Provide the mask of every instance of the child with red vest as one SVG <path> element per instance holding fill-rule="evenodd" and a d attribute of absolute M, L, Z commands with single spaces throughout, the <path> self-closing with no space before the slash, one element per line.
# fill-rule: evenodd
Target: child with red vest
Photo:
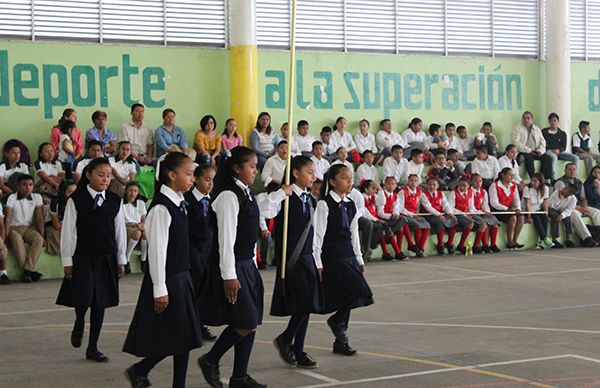
<path fill-rule="evenodd" d="M 399 192 L 400 209 L 405 209 L 401 212 L 405 217 L 406 223 L 403 227 L 402 234 L 406 239 L 409 245 L 409 250 L 415 252 L 417 257 L 425 257 L 424 249 L 429 235 L 431 226 L 423 217 L 414 215 L 419 212 L 419 209 L 422 202 L 422 191 L 419 187 L 419 178 L 415 173 L 408 176 L 408 185 Z M 414 243 L 409 231 L 414 230 Z M 399 244 L 401 248 L 402 240 L 399 239 Z"/>
<path fill-rule="evenodd" d="M 361 231 L 361 248 L 363 252 L 363 256 L 367 261 L 371 261 L 371 251 L 376 248 L 379 243 L 381 243 L 382 251 L 387 260 L 389 255 L 385 241 L 384 228 L 385 222 L 378 217 L 376 201 L 376 195 L 378 191 L 378 184 L 372 180 L 367 179 L 361 184 L 359 188 L 364 200 L 364 210 L 362 215 L 359 219 L 359 231 Z M 391 242 L 395 252 L 401 251 L 394 237 L 392 235 Z"/>
<path fill-rule="evenodd" d="M 458 248 L 461 253 L 466 253 L 465 242 L 474 225 L 477 225 L 476 237 L 473 246 L 473 253 L 482 253 L 481 245 L 484 232 L 487 228 L 484 219 L 472 213 L 477 213 L 475 208 L 473 191 L 470 187 L 470 183 L 468 179 L 463 177 L 459 180 L 457 188 L 448 195 L 448 201 L 455 211 L 458 223 L 463 230 Z M 468 216 L 463 213 L 470 213 Z"/>
<path fill-rule="evenodd" d="M 377 194 L 376 199 L 377 213 L 379 218 L 384 220 L 386 232 L 382 237 L 381 242 L 382 248 L 384 248 L 387 236 L 390 240 L 396 253 L 396 259 L 403 260 L 408 259 L 401 251 L 397 243 L 394 243 L 395 239 L 394 237 L 397 233 L 400 241 L 402 237 L 402 231 L 406 221 L 400 214 L 401 209 L 400 206 L 399 196 L 396 192 L 397 187 L 396 178 L 392 176 L 387 176 L 384 182 L 384 188 Z M 384 251 L 383 260 L 390 260 L 393 258 L 387 253 L 387 247 Z"/>
<path fill-rule="evenodd" d="M 493 211 L 510 212 L 514 212 L 514 214 L 507 214 L 497 215 L 497 218 L 502 222 L 506 223 L 507 244 L 506 249 L 511 250 L 521 249 L 525 246 L 517 242 L 524 223 L 524 219 L 521 213 L 521 205 L 517 186 L 513 181 L 513 173 L 511 167 L 505 167 L 500 172 L 497 180 L 490 186 L 489 190 L 490 204 Z"/>
<path fill-rule="evenodd" d="M 453 239 L 456 233 L 457 220 L 453 213 L 453 211 L 443 193 L 439 190 L 439 184 L 436 178 L 429 177 L 426 184 L 426 189 L 423 193 L 422 200 L 422 207 L 423 211 L 432 214 L 425 218 L 431 226 L 431 232 L 438 235 L 437 252 L 441 255 L 445 255 L 444 247 L 449 255 L 454 253 Z M 448 240 L 444 245 L 444 236 L 447 229 L 448 233 Z"/>
<path fill-rule="evenodd" d="M 495 216 L 491 214 L 491 210 L 489 204 L 489 196 L 487 192 L 483 187 L 483 178 L 478 174 L 472 174 L 471 177 L 474 205 L 476 211 L 485 222 L 487 227 L 484 231 L 482 238 L 483 247 L 482 248 L 483 252 L 488 253 L 497 253 L 501 251 L 497 246 L 498 224 L 498 220 Z M 474 248 L 474 253 L 481 253 L 479 250 Z"/>

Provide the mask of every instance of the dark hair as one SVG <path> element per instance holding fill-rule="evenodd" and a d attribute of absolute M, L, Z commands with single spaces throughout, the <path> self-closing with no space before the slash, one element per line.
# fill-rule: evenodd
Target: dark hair
<path fill-rule="evenodd" d="M 483 123 L 482 126 L 482 127 L 487 126 L 493 127 L 492 126 L 491 122 L 487 121 Z"/>
<path fill-rule="evenodd" d="M 416 117 L 412 119 L 409 124 L 408 128 L 412 128 L 411 127 L 417 124 L 422 123 L 422 120 L 420 118 Z"/>
<path fill-rule="evenodd" d="M 295 183 L 296 179 L 294 175 L 293 176 L 293 171 L 298 171 L 300 172 L 302 168 L 308 165 L 313 164 L 314 164 L 312 160 L 310 158 L 300 155 L 299 155 L 291 159 L 290 182 L 291 183 Z"/>
<path fill-rule="evenodd" d="M 370 179 L 366 179 L 359 185 L 359 189 L 361 193 L 365 193 L 368 188 L 374 183 L 374 181 Z"/>
<path fill-rule="evenodd" d="M 439 185 L 438 178 L 434 176 L 429 176 L 426 181 L 426 183 L 428 183 L 432 181 L 438 183 Z"/>
<path fill-rule="evenodd" d="M 362 158 L 363 158 L 367 157 L 365 156 L 369 154 L 373 155 L 374 154 L 373 151 L 372 151 L 368 149 L 366 150 L 362 153 Z"/>
<path fill-rule="evenodd" d="M 324 175 L 323 183 L 326 183 L 321 186 L 320 194 L 320 198 L 323 199 L 328 195 L 331 190 L 330 186 L 329 181 L 335 179 L 342 169 L 349 168 L 343 164 L 333 164 L 329 169 Z"/>
<path fill-rule="evenodd" d="M 554 112 L 553 112 L 548 115 L 548 121 L 549 121 L 553 118 L 558 119 L 556 120 L 560 120 L 558 114 Z"/>
<path fill-rule="evenodd" d="M 359 125 L 364 122 L 365 123 L 366 123 L 369 128 L 370 126 L 370 122 L 366 119 L 362 119 L 359 121 Z"/>
<path fill-rule="evenodd" d="M 381 120 L 379 123 L 380 131 L 383 127 L 383 126 L 386 122 L 390 122 L 391 124 L 391 120 L 386 118 L 386 119 Z"/>
<path fill-rule="evenodd" d="M 61 122 L 68 119 L 66 118 L 69 117 L 73 112 L 77 112 L 74 109 L 70 108 L 66 108 L 63 112 L 57 123 L 57 127 L 60 127 Z"/>
<path fill-rule="evenodd" d="M 33 176 L 32 176 L 29 174 L 20 174 L 17 178 L 17 184 L 19 184 L 24 181 L 32 181 L 33 183 L 34 179 Z"/>
<path fill-rule="evenodd" d="M 335 130 L 339 129 L 338 128 L 338 124 L 341 120 L 345 120 L 346 119 L 342 116 L 339 116 L 336 120 L 334 125 L 333 128 Z"/>
<path fill-rule="evenodd" d="M 170 108 L 165 108 L 167 109 L 164 109 L 162 113 L 162 117 L 163 119 L 165 118 L 167 114 L 172 113 L 175 115 L 176 115 L 175 111 L 174 110 Z"/>
<path fill-rule="evenodd" d="M 120 150 L 121 146 L 127 144 L 131 145 L 131 142 L 127 140 L 124 140 L 117 143 L 117 150 Z M 132 154 L 130 152 L 130 154 L 125 161 L 125 162 L 130 163 L 128 162 L 133 162 L 134 159 Z M 115 155 L 115 159 L 116 161 L 120 160 L 119 157 L 119 153 L 118 151 L 116 157 Z"/>
<path fill-rule="evenodd" d="M 88 150 L 93 146 L 97 145 L 101 147 L 102 149 L 103 145 L 100 141 L 96 140 L 91 140 L 87 142 L 86 146 L 86 150 Z"/>
<path fill-rule="evenodd" d="M 512 171 L 511 167 L 505 167 L 499 172 L 497 180 L 500 181 L 502 180 L 505 175 L 509 172 L 513 172 Z"/>
<path fill-rule="evenodd" d="M 286 145 L 288 144 L 287 140 L 283 139 L 284 140 L 280 140 L 277 144 L 277 148 L 280 147 L 280 146 L 285 144 Z"/>
<path fill-rule="evenodd" d="M 209 170 L 215 170 L 213 166 L 211 165 L 205 164 L 201 164 L 197 166 L 194 171 L 194 177 L 197 178 L 198 178 L 204 175 L 205 172 Z"/>
<path fill-rule="evenodd" d="M 410 180 L 411 177 L 416 177 L 418 180 L 419 176 L 416 174 L 409 174 L 407 178 L 407 180 Z"/>
<path fill-rule="evenodd" d="M 258 130 L 260 129 L 259 124 L 260 119 L 265 116 L 269 118 L 269 124 L 265 130 L 266 133 L 270 135 L 272 131 L 271 121 L 271 117 L 269 113 L 265 111 L 264 111 L 260 113 L 259 114 L 256 122 L 255 129 Z"/>
<path fill-rule="evenodd" d="M 486 145 L 482 144 L 479 145 L 475 147 L 476 152 L 483 152 L 488 153 L 488 149 Z"/>
<path fill-rule="evenodd" d="M 206 115 L 204 116 L 203 116 L 200 122 L 200 130 L 204 132 L 205 131 L 205 127 L 207 126 L 210 119 L 212 119 L 214 124 L 213 128 L 214 130 L 217 126 L 217 122 L 213 115 Z"/>
<path fill-rule="evenodd" d="M 591 122 L 583 120 L 579 122 L 578 127 L 580 130 L 589 126 Z"/>
<path fill-rule="evenodd" d="M 187 160 L 191 160 L 188 156 L 182 153 L 178 152 L 174 152 L 167 154 L 163 160 L 158 162 L 159 173 L 158 178 L 155 182 L 154 193 L 153 197 L 156 201 L 162 185 L 168 185 L 169 181 L 168 176 L 168 172 L 174 172 L 179 167 Z M 150 207 L 154 206 L 154 199 Z"/>
<path fill-rule="evenodd" d="M 443 149 L 436 149 L 438 150 L 434 150 L 433 155 L 435 157 L 436 157 L 441 154 L 442 156 L 443 154 L 446 158 L 446 151 Z"/>
<path fill-rule="evenodd" d="M 515 148 L 517 147 L 513 144 L 510 144 L 506 146 L 505 149 L 505 153 L 514 148 Z"/>
<path fill-rule="evenodd" d="M 94 121 L 99 118 L 103 116 L 106 118 L 107 118 L 107 113 L 103 111 L 97 110 L 92 115 L 92 121 Z"/>
<path fill-rule="evenodd" d="M 416 156 L 420 155 L 424 153 L 423 151 L 417 148 L 416 148 L 410 151 L 412 152 L 410 154 L 411 160 Z"/>
<path fill-rule="evenodd" d="M 452 148 L 447 151 L 447 156 L 451 156 L 452 155 L 457 154 L 460 152 L 457 150 Z"/>
<path fill-rule="evenodd" d="M 466 127 L 463 125 L 459 125 L 457 128 L 457 133 L 463 130 L 466 130 Z"/>
<path fill-rule="evenodd" d="M 342 146 L 341 146 L 338 148 L 337 149 L 335 153 L 336 155 L 342 150 L 346 150 L 346 147 Z"/>
<path fill-rule="evenodd" d="M 145 109 L 144 105 L 140 103 L 135 103 L 131 105 L 131 113 L 133 113 L 136 108 L 140 107 L 144 109 Z"/>
<path fill-rule="evenodd" d="M 138 196 L 135 198 L 134 198 L 132 203 L 135 203 L 139 197 L 140 195 L 139 189 L 140 187 L 137 181 L 130 181 L 126 183 L 125 187 L 125 191 L 123 195 L 123 204 L 125 204 L 129 203 L 128 200 L 127 192 L 130 187 L 134 187 L 134 186 L 138 188 Z"/>
<path fill-rule="evenodd" d="M 41 163 L 43 161 L 42 152 L 43 148 L 49 145 L 51 146 L 51 143 L 47 142 L 44 142 L 40 144 L 38 148 L 38 159 Z"/>
<path fill-rule="evenodd" d="M 57 206 L 57 212 L 61 220 L 64 215 L 64 212 L 66 207 L 67 199 L 66 195 L 66 191 L 69 186 L 73 185 L 77 186 L 74 180 L 70 179 L 66 179 L 61 181 L 58 188 L 56 200 Z"/>
<path fill-rule="evenodd" d="M 527 115 L 530 115 L 532 119 L 534 118 L 533 113 L 529 111 L 525 111 L 524 113 L 523 111 L 522 118 Z"/>
<path fill-rule="evenodd" d="M 225 126 L 223 131 L 223 135 L 227 135 L 227 126 L 231 121 L 235 121 L 235 119 L 233 118 L 228 118 L 225 123 Z M 239 135 L 236 130 L 233 134 L 233 137 L 237 138 Z"/>
<path fill-rule="evenodd" d="M 225 161 L 220 163 L 215 177 L 213 193 L 215 198 L 223 191 L 235 186 L 235 181 L 236 177 L 234 169 L 235 166 L 240 166 L 246 163 L 256 156 L 255 151 L 245 146 L 239 146 L 231 149 L 231 156 L 226 159 Z"/>
<path fill-rule="evenodd" d="M 68 131 L 72 129 L 76 128 L 76 126 L 74 122 L 70 120 L 66 119 L 65 120 L 61 120 L 60 124 L 58 126 L 62 134 L 66 134 L 70 133 Z"/>
<path fill-rule="evenodd" d="M 436 123 L 433 123 L 429 125 L 429 132 L 431 136 L 434 136 L 434 133 L 440 129 L 441 127 L 440 125 Z"/>
<path fill-rule="evenodd" d="M 386 176 L 384 180 L 383 179 L 384 185 L 388 180 L 392 179 L 396 182 L 397 182 L 396 177 L 393 175 L 389 175 L 387 176 Z"/>
<path fill-rule="evenodd" d="M 572 196 L 573 195 L 577 192 L 577 188 L 576 185 L 572 184 L 568 184 L 564 186 L 568 189 Z"/>
<path fill-rule="evenodd" d="M 470 177 L 472 182 L 473 178 L 478 177 L 482 178 L 480 177 L 482 176 L 478 173 L 471 173 Z"/>
<path fill-rule="evenodd" d="M 104 157 L 101 157 L 90 160 L 89 164 L 84 168 L 81 175 L 81 179 L 79 180 L 78 187 L 84 187 L 89 184 L 89 180 L 87 176 L 87 172 L 92 172 L 98 167 L 102 165 L 106 165 L 110 166 L 109 160 Z"/>
<path fill-rule="evenodd" d="M 403 150 L 403 147 L 402 146 L 398 144 L 394 144 L 391 148 L 391 153 L 392 153 L 396 150 Z"/>
<path fill-rule="evenodd" d="M 530 182 L 528 186 L 532 189 L 532 185 L 531 180 L 536 179 L 540 182 L 540 186 L 537 190 L 541 198 L 542 197 L 544 193 L 543 191 L 545 187 L 545 179 L 542 173 L 534 173 L 530 178 Z"/>
<path fill-rule="evenodd" d="M 456 127 L 454 123 L 450 122 L 448 122 L 447 124 L 446 122 L 445 128 L 446 130 L 452 127 Z"/>
<path fill-rule="evenodd" d="M 464 176 L 459 179 L 458 183 L 463 182 L 467 183 L 467 184 L 471 185 L 471 181 L 466 177 L 465 178 Z"/>
<path fill-rule="evenodd" d="M 321 141 L 317 140 L 312 143 L 312 148 L 314 148 L 316 146 L 323 146 L 323 143 Z"/>
<path fill-rule="evenodd" d="M 305 125 L 309 125 L 308 121 L 304 120 L 299 120 L 297 124 L 297 128 L 299 129 L 301 127 Z"/>
<path fill-rule="evenodd" d="M 321 131 L 321 135 L 323 133 L 331 133 L 332 131 L 331 127 L 328 126 L 324 126 Z"/>

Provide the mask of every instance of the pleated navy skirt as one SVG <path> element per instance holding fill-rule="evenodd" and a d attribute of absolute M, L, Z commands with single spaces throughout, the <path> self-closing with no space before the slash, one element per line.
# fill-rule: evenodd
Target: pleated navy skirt
<path fill-rule="evenodd" d="M 190 271 L 196 296 L 198 298 L 206 291 L 206 287 L 208 283 L 209 274 L 208 261 L 208 254 L 207 249 L 199 249 L 191 245 L 190 246 Z"/>
<path fill-rule="evenodd" d="M 200 304 L 203 309 L 202 320 L 205 325 L 213 326 L 230 325 L 238 329 L 251 329 L 255 328 L 262 323 L 264 291 L 262 279 L 253 259 L 236 261 L 235 266 L 238 281 L 240 282 L 241 287 L 238 293 L 236 304 L 230 304 L 226 299 L 223 286 L 223 280 L 218 266 L 211 266 L 209 269 L 209 282 L 206 293 L 201 296 Z"/>
<path fill-rule="evenodd" d="M 202 342 L 194 290 L 190 273 L 186 271 L 166 276 L 166 283 L 169 299 L 169 303 L 166 309 L 160 314 L 154 311 L 153 283 L 149 274 L 144 276 L 135 312 L 123 347 L 123 351 L 139 357 L 159 357 L 180 354 L 201 346 Z"/>
<path fill-rule="evenodd" d="M 280 274 L 280 269 L 278 266 L 271 306 L 270 315 L 275 316 L 288 316 L 303 313 L 317 313 L 321 311 L 323 307 L 323 290 L 315 264 L 312 255 L 299 256 L 297 263 L 291 271 L 287 271 L 285 279 L 282 281 Z"/>
<path fill-rule="evenodd" d="M 338 257 L 330 258 L 322 256 L 323 268 L 323 279 L 324 307 L 320 313 L 327 314 L 348 307 L 354 308 L 367 306 L 374 303 L 372 292 L 360 268 L 355 256 L 339 258 Z"/>
<path fill-rule="evenodd" d="M 90 256 L 73 256 L 73 274 L 71 280 L 63 279 L 55 304 L 71 307 L 86 308 L 84 307 L 105 308 L 116 306 L 119 304 L 119 294 L 118 261 L 114 254 Z"/>

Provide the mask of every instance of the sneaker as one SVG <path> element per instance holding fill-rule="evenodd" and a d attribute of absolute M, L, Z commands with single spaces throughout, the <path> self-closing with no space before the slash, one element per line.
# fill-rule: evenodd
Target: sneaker
<path fill-rule="evenodd" d="M 543 240 L 539 239 L 536 243 L 535 249 L 540 250 L 541 250 L 545 249 L 545 245 L 543 241 Z"/>
<path fill-rule="evenodd" d="M 551 238 L 548 237 L 544 239 L 543 242 L 546 248 L 552 248 L 554 244 Z"/>
<path fill-rule="evenodd" d="M 524 248 L 525 246 L 525 245 L 517 243 L 515 243 L 514 246 L 515 249 L 519 250 Z"/>
<path fill-rule="evenodd" d="M 419 250 L 419 252 L 417 252 L 416 257 L 419 258 L 423 258 L 427 257 L 427 255 L 423 250 Z"/>
<path fill-rule="evenodd" d="M 492 250 L 490 246 L 486 245 L 484 247 L 483 245 L 483 249 L 482 247 L 484 253 L 488 254 L 492 253 Z"/>
<path fill-rule="evenodd" d="M 445 247 L 447 250 L 448 255 L 453 255 L 455 253 L 455 249 L 453 245 L 454 244 L 447 244 L 449 243 L 445 244 Z"/>
<path fill-rule="evenodd" d="M 442 256 L 445 256 L 445 251 L 443 246 L 437 246 L 436 249 L 438 254 Z"/>
<path fill-rule="evenodd" d="M 490 248 L 493 253 L 497 253 L 501 252 L 500 248 L 496 245 L 495 244 L 490 247 Z"/>
<path fill-rule="evenodd" d="M 562 245 L 558 240 L 553 240 L 553 244 L 552 248 L 555 249 L 563 249 L 564 247 L 563 243 Z"/>
<path fill-rule="evenodd" d="M 229 381 L 229 387 L 232 388 L 267 388 L 267 385 L 259 383 L 251 377 L 247 375 L 241 378 L 237 378 L 231 377 Z"/>
<path fill-rule="evenodd" d="M 570 240 L 566 240 L 565 245 L 568 248 L 574 248 L 575 246 L 574 242 Z"/>
<path fill-rule="evenodd" d="M 512 244 L 507 244 L 505 248 L 505 251 L 514 251 L 516 249 L 516 245 Z"/>
<path fill-rule="evenodd" d="M 7 274 L 4 274 L 0 275 L 0 285 L 7 285 L 11 283 L 10 279 L 8 278 Z"/>

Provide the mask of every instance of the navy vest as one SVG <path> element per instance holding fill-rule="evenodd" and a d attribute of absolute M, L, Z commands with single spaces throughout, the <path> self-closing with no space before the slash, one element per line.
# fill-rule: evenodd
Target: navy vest
<path fill-rule="evenodd" d="M 338 204 L 329 194 L 324 199 L 328 207 L 329 211 L 327 222 L 327 227 L 323 242 L 322 253 L 324 259 L 337 257 L 341 258 L 350 257 L 355 255 L 352 244 L 352 239 L 350 227 L 346 228 L 342 227 L 342 212 L 341 207 L 345 207 L 348 215 L 349 223 L 351 223 L 356 213 L 356 208 L 354 202 L 350 201 L 342 201 Z"/>
<path fill-rule="evenodd" d="M 580 134 L 579 133 L 579 132 L 575 135 L 578 136 L 580 141 L 580 146 L 578 147 L 582 149 L 585 151 L 589 151 L 590 147 L 589 142 L 590 138 L 589 137 L 584 140 Z M 572 152 L 575 153 L 575 152 L 574 148 Z"/>
<path fill-rule="evenodd" d="M 188 230 L 188 219 L 186 214 L 164 194 L 159 192 L 154 196 L 151 208 L 157 205 L 162 205 L 166 207 L 171 217 L 171 221 L 169 227 L 169 236 L 167 249 L 166 274 L 171 275 L 190 270 Z"/>
<path fill-rule="evenodd" d="M 296 247 L 298 241 L 310 219 L 310 213 L 304 214 L 302 201 L 295 193 L 289 197 L 289 213 L 288 232 L 287 259 L 289 259 Z M 275 243 L 275 252 L 274 257 L 277 262 L 281 259 L 282 253 L 283 223 L 284 215 L 282 202 L 282 209 L 275 219 L 275 227 L 273 232 Z M 311 225 L 307 238 L 300 255 L 312 255 L 313 251 L 313 238 L 314 232 Z M 314 209 L 314 200 L 309 194 L 309 206 Z"/>
<path fill-rule="evenodd" d="M 188 232 L 190 244 L 201 251 L 207 251 L 208 245 L 212 241 L 213 233 L 209 225 L 210 203 L 208 206 L 208 211 L 206 216 L 204 216 L 204 211 L 202 203 L 196 199 L 196 198 L 191 190 L 183 195 L 189 204 L 187 209 L 188 213 L 188 221 L 189 225 Z"/>
<path fill-rule="evenodd" d="M 94 208 L 95 199 L 90 194 L 87 187 L 80 187 L 71 196 L 77 211 L 77 218 L 76 222 L 77 232 L 77 242 L 74 256 L 94 256 L 112 254 L 117 255 L 117 245 L 115 235 L 115 228 L 114 221 L 119 211 L 121 204 L 121 198 L 113 192 L 105 191 L 105 199 L 101 206 Z"/>

